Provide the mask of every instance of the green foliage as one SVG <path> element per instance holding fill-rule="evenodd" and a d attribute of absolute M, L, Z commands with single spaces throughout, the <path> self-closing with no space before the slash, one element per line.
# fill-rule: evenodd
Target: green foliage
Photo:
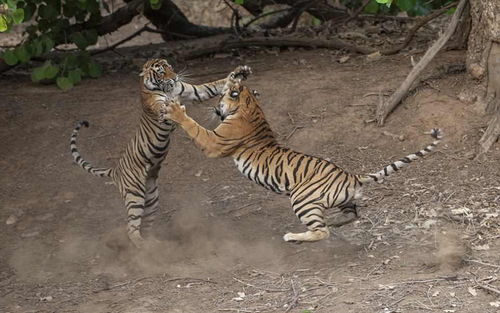
<path fill-rule="evenodd" d="M 371 0 L 365 8 L 364 11 L 365 14 L 375 14 L 379 13 L 384 14 L 396 14 L 399 12 L 406 12 L 410 16 L 419 16 L 428 14 L 432 10 L 438 9 L 452 2 L 456 2 L 458 0 L 435 0 L 431 1 L 425 0 Z M 348 5 L 360 5 L 360 3 L 352 4 L 356 1 L 350 0 L 343 0 L 344 4 Z"/>
<path fill-rule="evenodd" d="M 47 56 L 59 44 L 73 44 L 79 49 L 73 53 L 69 53 L 60 57 L 46 61 L 43 65 L 33 69 L 31 77 L 34 82 L 51 83 L 56 83 L 59 88 L 66 90 L 77 84 L 85 77 L 99 77 L 102 73 L 101 67 L 91 59 L 86 49 L 90 46 L 97 44 L 99 34 L 93 25 L 98 25 L 102 18 L 101 13 L 102 0 L 0 0 L 0 32 L 10 30 L 12 25 L 24 22 L 30 22 L 25 31 L 25 38 L 22 43 L 13 48 L 0 52 L 0 58 L 4 60 L 7 65 L 13 65 L 26 63 L 33 59 Z M 153 8 L 160 8 L 162 0 L 149 0 Z M 84 26 L 74 26 L 76 23 Z"/>
<path fill-rule="evenodd" d="M 244 4 L 244 0 L 234 0 L 234 3 L 239 5 L 243 5 Z"/>
<path fill-rule="evenodd" d="M 24 11 L 22 8 L 18 8 L 18 0 L 0 0 L 0 32 L 5 32 L 10 30 L 13 24 L 20 24 L 24 19 Z"/>
<path fill-rule="evenodd" d="M 156 10 L 160 8 L 162 4 L 162 0 L 149 0 L 149 4 L 150 3 L 152 9 Z"/>

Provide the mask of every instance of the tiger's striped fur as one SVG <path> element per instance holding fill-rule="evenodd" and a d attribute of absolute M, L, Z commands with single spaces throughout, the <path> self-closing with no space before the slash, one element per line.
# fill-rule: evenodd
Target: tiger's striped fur
<path fill-rule="evenodd" d="M 434 129 L 431 134 L 435 140 L 424 149 L 409 155 L 387 166 L 380 171 L 373 174 L 363 175 L 350 174 L 329 161 L 294 151 L 279 145 L 264 115 L 254 94 L 237 80 L 228 80 L 219 104 L 217 110 L 222 122 L 215 130 L 211 131 L 205 129 L 184 113 L 185 109 L 175 100 L 171 101 L 167 108 L 167 117 L 180 125 L 208 157 L 220 157 L 231 156 L 241 173 L 258 184 L 277 193 L 283 193 L 290 196 L 294 212 L 303 224 L 307 225 L 308 231 L 301 233 L 287 233 L 284 237 L 284 241 L 317 241 L 330 236 L 323 212 L 329 208 L 337 208 L 346 213 L 355 212 L 355 200 L 360 198 L 362 186 L 370 182 L 378 182 L 413 161 L 430 153 L 440 141 L 442 136 L 440 130 Z"/>
<path fill-rule="evenodd" d="M 135 245 L 139 247 L 143 244 L 141 229 L 151 225 L 153 213 L 158 209 L 158 187 L 157 180 L 161 165 L 167 154 L 170 142 L 170 134 L 175 128 L 175 123 L 162 118 L 162 109 L 166 100 L 172 97 L 182 97 L 186 99 L 200 101 L 211 98 L 221 93 L 226 79 L 219 80 L 201 85 L 191 85 L 181 81 L 166 60 L 155 59 L 147 62 L 143 67 L 141 74 L 141 97 L 143 110 L 138 130 L 115 167 L 111 168 L 96 168 L 82 158 L 77 149 L 76 140 L 81 126 L 90 126 L 87 121 L 79 122 L 73 131 L 70 142 L 71 152 L 75 163 L 91 174 L 102 177 L 110 177 L 117 186 L 124 200 L 127 211 L 127 224 L 128 236 Z M 251 72 L 247 66 L 240 66 L 230 75 L 245 78 Z"/>

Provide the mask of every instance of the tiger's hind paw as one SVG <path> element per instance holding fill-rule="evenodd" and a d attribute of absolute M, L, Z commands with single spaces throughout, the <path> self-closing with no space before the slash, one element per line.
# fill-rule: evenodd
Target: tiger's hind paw
<path fill-rule="evenodd" d="M 292 235 L 293 235 L 292 233 L 288 233 L 283 236 L 283 240 L 290 243 L 298 244 L 302 244 L 303 242 L 298 240 L 292 239 Z"/>

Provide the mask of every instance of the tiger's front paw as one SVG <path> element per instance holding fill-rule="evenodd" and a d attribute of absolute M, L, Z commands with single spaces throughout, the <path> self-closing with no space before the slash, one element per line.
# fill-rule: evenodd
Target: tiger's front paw
<path fill-rule="evenodd" d="M 162 104 L 159 109 L 158 120 L 161 123 L 165 122 L 165 120 L 169 119 L 166 116 L 167 112 L 168 102 L 167 104 L 166 102 Z"/>
<path fill-rule="evenodd" d="M 244 66 L 239 66 L 235 68 L 235 69 L 230 75 L 230 79 L 246 80 L 251 73 L 252 75 L 252 71 L 250 67 L 246 65 L 242 65 Z"/>
<path fill-rule="evenodd" d="M 181 105 L 177 100 L 173 100 L 168 103 L 168 105 L 165 110 L 166 114 L 165 115 L 166 118 L 171 120 L 177 123 L 181 123 L 187 118 L 185 106 Z"/>

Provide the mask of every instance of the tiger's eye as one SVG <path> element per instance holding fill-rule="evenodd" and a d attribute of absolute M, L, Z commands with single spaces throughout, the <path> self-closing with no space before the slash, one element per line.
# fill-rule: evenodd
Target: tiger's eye
<path fill-rule="evenodd" d="M 237 91 L 231 91 L 230 95 L 232 98 L 236 98 L 239 94 L 239 92 Z"/>

